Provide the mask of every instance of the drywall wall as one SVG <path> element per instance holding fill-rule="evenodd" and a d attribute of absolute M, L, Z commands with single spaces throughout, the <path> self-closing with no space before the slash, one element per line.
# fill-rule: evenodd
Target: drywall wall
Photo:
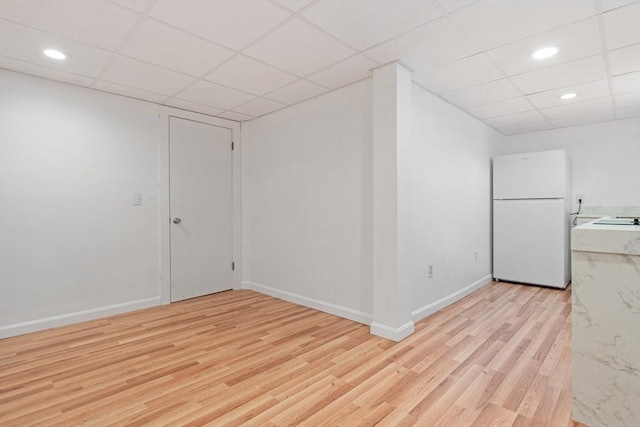
<path fill-rule="evenodd" d="M 243 211 L 244 285 L 250 288 L 365 323 L 370 321 L 371 306 L 372 236 L 371 80 L 361 82 L 243 124 Z"/>
<path fill-rule="evenodd" d="M 168 302 L 169 294 L 168 115 L 174 115 L 232 128 L 236 137 L 236 146 L 240 146 L 237 123 L 11 72 L 0 69 L 0 336 L 4 337 L 81 321 Z M 239 155 L 234 160 L 234 211 L 239 213 Z M 234 224 L 234 249 L 237 265 L 241 265 L 239 236 L 240 224 Z M 133 192 L 142 192 L 142 206 L 132 206 Z"/>
<path fill-rule="evenodd" d="M 157 124 L 157 106 L 12 73 L 3 72 L 0 82 L 0 210 L 0 324 L 4 326 L 114 305 L 159 301 L 159 210 Z M 133 192 L 143 192 L 143 206 L 131 206 Z"/>
<path fill-rule="evenodd" d="M 401 152 L 411 145 L 412 133 L 411 125 L 412 117 L 412 90 L 411 71 L 395 61 L 373 69 L 372 95 L 373 199 L 373 273 L 372 277 L 373 303 L 373 317 L 370 330 L 372 334 L 396 341 L 400 341 L 413 333 L 415 328 L 411 313 L 412 291 L 408 282 L 399 280 L 399 230 L 398 199 L 404 175 L 399 162 Z"/>
<path fill-rule="evenodd" d="M 492 129 L 418 86 L 413 85 L 412 111 L 412 144 L 399 152 L 400 187 L 399 192 L 399 262 L 400 280 L 409 282 L 413 291 L 414 319 L 422 318 L 466 295 L 491 280 L 491 226 L 490 205 L 491 169 L 490 160 L 495 144 L 504 137 Z M 429 265 L 433 265 L 433 277 L 429 278 Z"/>
<path fill-rule="evenodd" d="M 372 88 L 370 79 L 243 124 L 243 237 L 244 263 L 243 282 L 246 287 L 366 323 L 370 323 L 372 310 L 373 228 Z M 503 136 L 456 108 L 413 84 L 411 109 L 412 129 L 410 143 L 398 148 L 398 251 L 398 279 L 411 290 L 413 320 L 418 320 L 459 299 L 491 280 L 490 160 L 496 144 Z M 428 278 L 428 263 L 433 265 L 433 278 Z"/>
<path fill-rule="evenodd" d="M 506 137 L 497 146 L 496 154 L 505 154 L 560 149 L 565 149 L 571 161 L 572 179 L 572 207 L 576 209 L 575 194 L 584 194 L 584 206 L 640 206 L 640 134 L 640 118 L 626 119 L 510 136 Z"/>

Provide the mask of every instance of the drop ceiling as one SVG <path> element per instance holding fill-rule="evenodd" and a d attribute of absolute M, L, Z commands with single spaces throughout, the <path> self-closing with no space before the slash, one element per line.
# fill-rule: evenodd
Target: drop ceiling
<path fill-rule="evenodd" d="M 373 68 L 396 59 L 412 69 L 414 82 L 507 135 L 640 116 L 640 1 L 636 0 L 415 0 L 228 0 L 0 0 L 0 64 L 2 68 L 243 122 L 369 77 Z M 558 46 L 558 54 L 546 60 L 532 60 L 531 53 L 543 46 Z M 57 62 L 42 55 L 44 48 L 55 48 L 68 54 L 68 60 Z M 569 101 L 558 98 L 567 91 L 578 95 Z"/>

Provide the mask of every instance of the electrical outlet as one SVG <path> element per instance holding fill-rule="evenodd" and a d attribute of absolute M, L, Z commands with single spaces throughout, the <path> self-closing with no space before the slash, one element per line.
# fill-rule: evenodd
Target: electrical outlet
<path fill-rule="evenodd" d="M 475 251 L 474 254 L 474 261 L 477 262 L 478 260 L 478 251 Z"/>
<path fill-rule="evenodd" d="M 580 203 L 579 200 L 582 200 L 582 204 L 586 203 L 585 202 L 585 195 L 583 194 L 576 194 L 575 197 L 575 205 L 578 205 Z"/>
<path fill-rule="evenodd" d="M 432 278 L 433 276 L 433 266 L 434 265 L 430 264 L 428 266 L 428 278 Z"/>

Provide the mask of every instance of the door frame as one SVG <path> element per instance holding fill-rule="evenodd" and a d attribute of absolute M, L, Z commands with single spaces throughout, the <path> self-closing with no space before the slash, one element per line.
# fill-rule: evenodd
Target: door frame
<path fill-rule="evenodd" d="M 158 115 L 162 124 L 159 128 L 158 140 L 159 152 L 158 151 L 159 161 L 160 225 L 160 288 L 161 304 L 171 304 L 171 293 L 170 220 L 170 194 L 169 179 L 170 140 L 169 123 L 171 117 L 217 126 L 231 130 L 231 134 L 234 145 L 234 149 L 231 154 L 232 158 L 232 195 L 233 261 L 236 267 L 232 272 L 232 289 L 240 289 L 242 285 L 241 278 L 242 266 L 241 227 L 242 223 L 241 200 L 241 127 L 239 122 L 200 114 L 168 107 L 161 106 Z"/>

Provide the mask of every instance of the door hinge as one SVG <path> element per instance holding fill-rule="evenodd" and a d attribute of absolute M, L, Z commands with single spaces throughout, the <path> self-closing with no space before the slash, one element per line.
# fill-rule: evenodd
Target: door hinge
<path fill-rule="evenodd" d="M 234 149 L 234 145 L 235 145 L 233 141 L 231 143 L 231 148 L 232 152 Z"/>
<path fill-rule="evenodd" d="M 235 269 L 235 262 L 232 262 L 232 271 L 236 270 Z"/>

